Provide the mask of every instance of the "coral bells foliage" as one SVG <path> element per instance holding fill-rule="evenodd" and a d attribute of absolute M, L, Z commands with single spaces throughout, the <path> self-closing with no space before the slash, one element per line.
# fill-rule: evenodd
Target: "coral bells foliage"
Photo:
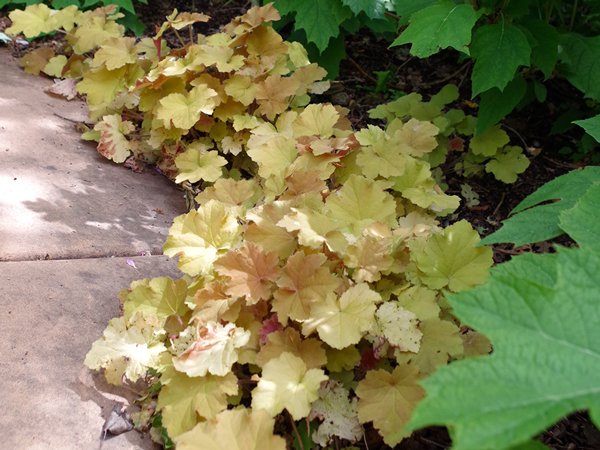
<path fill-rule="evenodd" d="M 285 440 L 274 434 L 275 418 L 311 421 L 312 440 L 325 447 L 334 439 L 359 442 L 366 424 L 371 424 L 391 446 L 405 436 L 400 432 L 424 394 L 419 382 L 441 364 L 490 349 L 484 338 L 459 326 L 444 299 L 444 293 L 464 290 L 485 281 L 492 262 L 490 249 L 476 246 L 480 237 L 465 220 L 442 229 L 437 219 L 457 209 L 460 199 L 444 194 L 435 182 L 425 157 L 437 148 L 439 128 L 426 120 L 394 118 L 384 128 L 373 126 L 353 131 L 344 109 L 330 104 L 310 104 L 308 94 L 324 90 L 324 70 L 309 62 L 302 46 L 285 42 L 267 23 L 280 17 L 270 5 L 251 10 L 211 36 L 200 35 L 180 49 L 168 49 L 162 35 L 208 19 L 201 14 L 173 14 L 153 38 L 138 42 L 110 33 L 113 18 L 105 8 L 91 13 L 76 13 L 70 40 L 80 32 L 87 37 L 72 41 L 72 54 L 61 71 L 63 75 L 79 66 L 83 76 L 76 88 L 87 95 L 101 152 L 119 162 L 131 155 L 155 161 L 178 182 L 202 183 L 203 190 L 194 199 L 200 207 L 174 219 L 163 252 L 177 258 L 183 277 L 177 281 L 166 277 L 136 281 L 120 294 L 124 315 L 111 321 L 84 361 L 90 369 L 103 369 L 110 383 L 148 381 L 159 394 L 155 407 L 167 432 L 180 448 L 286 448 Z M 102 32 L 92 40 L 82 23 L 91 19 Z M 98 47 L 93 57 L 84 54 Z"/>

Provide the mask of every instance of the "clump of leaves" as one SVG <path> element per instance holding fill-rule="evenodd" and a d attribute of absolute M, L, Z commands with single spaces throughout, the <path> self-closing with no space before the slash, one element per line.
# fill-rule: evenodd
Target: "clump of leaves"
<path fill-rule="evenodd" d="M 479 175 L 485 172 L 493 174 L 495 178 L 505 183 L 512 183 L 517 180 L 517 176 L 525 171 L 530 163 L 524 152 L 522 147 L 510 145 L 510 138 L 500 125 L 494 126 L 479 134 L 475 134 L 478 119 L 457 108 L 448 108 L 447 106 L 458 99 L 459 93 L 456 85 L 447 85 L 425 102 L 420 94 L 412 93 L 401 97 L 391 102 L 377 106 L 370 111 L 370 118 L 383 119 L 392 127 L 396 120 L 406 121 L 410 118 L 432 122 L 438 129 L 438 143 L 436 148 L 424 157 L 434 168 L 450 159 L 455 162 L 454 169 L 465 176 Z"/>
<path fill-rule="evenodd" d="M 202 14 L 173 13 L 153 38 L 138 42 L 118 36 L 98 37 L 91 49 L 79 54 L 78 26 L 69 30 L 73 51 L 60 73 L 74 70 L 69 61 L 80 61 L 79 91 L 86 94 L 92 116 L 98 121 L 88 136 L 96 136 L 100 153 L 118 162 L 130 157 L 154 161 L 178 183 L 203 183 L 194 200 L 200 206 L 175 219 L 164 247 L 165 254 L 177 257 L 182 279 L 162 277 L 137 281 L 120 294 L 124 314 L 112 320 L 85 358 L 86 366 L 103 371 L 111 383 L 150 381 L 158 393 L 156 408 L 161 425 L 179 448 L 285 448 L 285 440 L 273 434 L 275 419 L 298 422 L 308 418 L 317 424 L 311 439 L 325 447 L 334 439 L 355 442 L 362 438 L 362 425 L 372 423 L 387 444 L 396 445 L 406 434 L 398 435 L 424 393 L 418 382 L 439 366 L 468 355 L 490 351 L 483 337 L 460 327 L 443 299 L 446 292 L 457 292 L 485 282 L 492 261 L 490 248 L 478 247 L 479 236 L 465 220 L 443 229 L 437 220 L 458 208 L 459 197 L 445 195 L 433 179 L 428 158 L 438 146 L 439 126 L 418 118 L 392 120 L 387 126 L 352 130 L 344 109 L 330 104 L 310 104 L 309 93 L 322 91 L 324 70 L 309 63 L 301 45 L 287 43 L 267 24 L 279 14 L 269 5 L 252 9 L 212 36 L 199 35 L 178 49 L 168 49 L 162 35 L 208 19 Z M 93 12 L 111 30 L 112 13 L 104 9 Z M 13 32 L 26 25 L 15 20 Z"/>
<path fill-rule="evenodd" d="M 64 81 L 86 96 L 91 118 L 98 123 L 84 137 L 98 140 L 98 152 L 117 163 L 131 157 L 158 165 L 166 174 L 180 182 L 216 181 L 227 161 L 217 154 L 229 155 L 233 159 L 242 152 L 253 128 L 272 120 L 291 107 L 299 107 L 308 104 L 310 93 L 323 91 L 329 85 L 320 81 L 327 72 L 308 61 L 305 50 L 299 45 L 285 42 L 267 23 L 278 18 L 278 13 L 270 6 L 256 9 L 233 21 L 220 32 L 209 36 L 193 35 L 192 24 L 210 20 L 207 15 L 174 12 L 152 38 L 139 40 L 123 36 L 123 28 L 114 21 L 119 17 L 110 7 L 82 13 L 71 7 L 58 11 L 50 10 L 42 4 L 12 13 L 13 25 L 6 31 L 10 33 L 24 32 L 27 37 L 62 28 L 70 45 L 65 55 L 54 56 L 52 51 L 46 48 L 33 51 L 24 57 L 23 66 L 31 73 L 43 72 L 80 80 L 75 84 L 69 80 Z M 170 49 L 163 37 L 169 30 L 181 38 L 182 49 Z M 184 43 L 179 31 L 187 28 L 194 39 Z M 243 155 L 232 165 L 243 167 Z"/>
<path fill-rule="evenodd" d="M 21 8 L 25 6 L 40 5 L 38 8 L 45 9 L 50 6 L 57 9 L 65 8 L 69 6 L 73 6 L 83 11 L 85 10 L 96 9 L 99 5 L 106 6 L 117 7 L 119 12 L 122 14 L 118 21 L 129 30 L 133 32 L 138 36 L 143 33 L 145 26 L 140 20 L 136 11 L 132 0 L 0 0 L 0 9 L 7 9 L 9 10 Z M 147 4 L 147 0 L 138 0 L 138 3 Z"/>

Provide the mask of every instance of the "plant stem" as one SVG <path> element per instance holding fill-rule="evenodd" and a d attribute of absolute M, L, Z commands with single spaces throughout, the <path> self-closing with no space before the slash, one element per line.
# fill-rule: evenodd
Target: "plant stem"
<path fill-rule="evenodd" d="M 178 32 L 175 28 L 172 28 L 173 31 L 176 36 L 181 44 L 181 45 L 185 47 L 186 45 L 185 41 L 182 38 Z"/>
<path fill-rule="evenodd" d="M 578 6 L 578 0 L 574 0 L 571 16 L 569 26 L 569 31 L 572 31 L 574 26 L 575 20 L 576 15 Z"/>
<path fill-rule="evenodd" d="M 305 450 L 302 440 L 301 436 L 292 417 L 288 411 L 287 415 L 290 421 L 292 428 L 297 439 L 298 445 L 300 449 L 301 450 Z"/>

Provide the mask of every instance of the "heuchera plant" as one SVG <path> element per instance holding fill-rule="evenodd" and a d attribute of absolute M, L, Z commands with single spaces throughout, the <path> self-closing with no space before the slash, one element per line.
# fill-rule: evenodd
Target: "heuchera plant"
<path fill-rule="evenodd" d="M 285 42 L 268 24 L 280 16 L 271 5 L 252 9 L 211 36 L 198 35 L 177 49 L 168 48 L 163 35 L 209 19 L 202 14 L 174 13 L 153 37 L 137 41 L 122 36 L 109 7 L 84 14 L 72 9 L 13 17 L 12 32 L 48 32 L 47 21 L 65 30 L 71 49 L 60 61 L 52 57 L 38 67 L 47 72 L 59 61 L 54 73 L 81 77 L 75 87 L 87 96 L 91 117 L 98 122 L 86 135 L 98 138 L 98 151 L 119 163 L 130 157 L 155 163 L 178 183 L 203 183 L 195 200 L 200 207 L 176 218 L 164 247 L 165 254 L 178 257 L 182 279 L 162 277 L 137 281 L 120 293 L 124 316 L 113 319 L 85 358 L 86 366 L 103 371 L 110 383 L 146 381 L 152 394 L 146 398 L 146 419 L 155 408 L 167 433 L 179 448 L 286 448 L 286 440 L 274 433 L 275 419 L 311 423 L 309 438 L 323 447 L 335 438 L 354 443 L 363 437 L 363 424 L 371 423 L 388 445 L 396 445 L 408 433 L 399 433 L 424 394 L 419 382 L 441 364 L 470 355 L 490 352 L 488 340 L 460 325 L 443 299 L 446 292 L 457 292 L 485 282 L 492 261 L 490 248 L 478 247 L 479 234 L 464 220 L 442 229 L 437 219 L 457 209 L 459 197 L 445 195 L 434 181 L 426 157 L 438 147 L 439 126 L 413 118 L 394 118 L 384 128 L 373 126 L 353 131 L 344 109 L 330 104 L 310 104 L 309 92 L 322 92 L 324 70 L 309 62 L 302 46 Z"/>
<path fill-rule="evenodd" d="M 412 93 L 376 107 L 369 112 L 371 119 L 383 119 L 388 122 L 399 118 L 405 120 L 409 118 L 432 122 L 438 129 L 438 147 L 424 158 L 435 168 L 450 159 L 454 162 L 454 170 L 467 177 L 481 174 L 485 171 L 504 183 L 514 183 L 519 175 L 528 168 L 530 161 L 525 155 L 522 147 L 511 145 L 509 136 L 499 124 L 489 127 L 483 132 L 475 135 L 478 118 L 472 115 L 466 114 L 460 109 L 447 107 L 459 98 L 458 88 L 451 84 L 445 86 L 427 101 L 423 100 L 420 94 Z"/>

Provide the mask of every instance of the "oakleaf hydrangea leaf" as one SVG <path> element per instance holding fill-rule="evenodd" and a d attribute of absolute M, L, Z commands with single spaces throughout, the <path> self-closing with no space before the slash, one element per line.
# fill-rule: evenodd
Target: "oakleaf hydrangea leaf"
<path fill-rule="evenodd" d="M 227 408 L 227 395 L 237 395 L 238 390 L 237 379 L 232 372 L 222 377 L 211 375 L 200 377 L 191 377 L 173 370 L 169 377 L 169 382 L 165 384 L 162 380 L 164 386 L 159 393 L 156 409 L 161 411 L 162 419 L 162 424 L 167 430 L 172 439 L 193 428 L 199 422 L 198 418 L 213 419 L 222 411 Z"/>
<path fill-rule="evenodd" d="M 557 254 L 525 254 L 495 268 L 488 283 L 473 290 L 450 296 L 449 300 L 457 317 L 470 326 L 487 335 L 493 343 L 494 351 L 491 355 L 457 362 L 441 369 L 423 382 L 428 395 L 417 409 L 408 428 L 413 429 L 428 425 L 448 425 L 456 450 L 478 450 L 484 448 L 504 449 L 525 442 L 562 417 L 578 410 L 589 408 L 595 425 L 600 425 L 600 388 L 596 374 L 600 369 L 600 313 L 597 294 L 600 281 L 600 256 L 594 250 L 576 249 L 560 249 Z"/>
<path fill-rule="evenodd" d="M 409 25 L 391 45 L 398 45 L 411 43 L 411 54 L 421 58 L 425 58 L 443 49 L 450 47 L 469 55 L 468 45 L 471 41 L 471 31 L 479 16 L 470 4 L 457 4 L 448 0 L 444 0 L 435 4 L 422 9 L 412 14 L 409 20 Z"/>
<path fill-rule="evenodd" d="M 215 419 L 200 423 L 191 430 L 174 439 L 178 450 L 220 450 L 224 449 L 233 450 L 286 450 L 286 442 L 284 438 L 273 434 L 275 422 L 265 411 L 241 408 L 232 410 L 226 410 L 218 414 Z"/>
<path fill-rule="evenodd" d="M 403 365 L 395 368 L 392 373 L 382 370 L 374 370 L 368 371 L 365 378 L 359 382 L 356 392 L 359 399 L 358 404 L 358 416 L 361 423 L 372 422 L 374 426 L 382 435 L 386 444 L 394 446 L 411 433 L 400 432 L 408 421 L 415 406 L 424 397 L 424 391 L 418 383 L 420 379 L 418 372 L 414 367 Z"/>
<path fill-rule="evenodd" d="M 465 219 L 445 228 L 442 232 L 426 238 L 415 239 L 409 243 L 411 260 L 415 263 L 418 270 L 416 275 L 425 285 L 433 289 L 441 289 L 445 287 L 454 292 L 466 289 L 485 282 L 488 276 L 489 269 L 492 264 L 492 249 L 484 247 L 475 248 L 480 239 L 478 234 Z"/>
<path fill-rule="evenodd" d="M 107 380 L 115 384 L 120 384 L 123 377 L 130 381 L 135 382 L 146 375 L 148 369 L 158 364 L 160 354 L 167 350 L 162 342 L 155 342 L 145 333 L 135 325 L 128 328 L 124 317 L 111 319 L 101 338 L 95 341 L 85 358 L 84 364 L 90 369 L 97 370 L 104 368 L 107 372 Z"/>
<path fill-rule="evenodd" d="M 511 217 L 504 221 L 501 228 L 484 239 L 481 243 L 490 244 L 501 242 L 511 242 L 517 245 L 542 241 L 556 237 L 564 233 L 559 224 L 559 217 L 562 211 L 572 208 L 578 200 L 594 184 L 600 182 L 600 167 L 589 166 L 581 170 L 573 171 L 556 178 L 545 184 L 527 197 L 511 211 Z M 546 203 L 551 200 L 555 201 Z"/>
<path fill-rule="evenodd" d="M 190 345 L 180 354 L 173 358 L 173 364 L 176 369 L 192 377 L 203 376 L 210 374 L 221 376 L 227 375 L 238 358 L 237 349 L 247 344 L 250 338 L 250 332 L 231 323 L 225 325 L 215 322 L 209 322 L 198 327 L 197 336 L 193 337 Z"/>
<path fill-rule="evenodd" d="M 329 380 L 320 387 L 319 392 L 319 397 L 313 404 L 307 420 L 312 420 L 316 418 L 320 419 L 321 423 L 316 431 L 312 435 L 313 440 L 323 447 L 326 447 L 330 440 L 335 436 L 354 443 L 363 437 L 363 431 L 358 419 L 357 402 L 356 398 L 349 399 L 349 391 L 338 381 Z"/>
<path fill-rule="evenodd" d="M 597 236 L 600 236 L 600 219 L 599 215 L 600 207 L 600 180 L 591 186 L 572 208 L 561 212 L 559 225 L 573 239 L 582 247 L 589 248 L 600 252 L 600 241 Z"/>
<path fill-rule="evenodd" d="M 586 132 L 588 134 L 593 137 L 596 141 L 600 142 L 600 114 L 595 116 L 587 119 L 574 121 L 575 124 L 583 128 Z"/>
<path fill-rule="evenodd" d="M 264 365 L 261 378 L 257 386 L 252 392 L 252 409 L 265 409 L 273 417 L 286 409 L 296 421 L 308 416 L 312 404 L 318 397 L 318 392 L 321 382 L 328 378 L 322 369 L 308 369 L 302 359 L 290 353 L 284 352 L 278 357 L 271 360 Z"/>

